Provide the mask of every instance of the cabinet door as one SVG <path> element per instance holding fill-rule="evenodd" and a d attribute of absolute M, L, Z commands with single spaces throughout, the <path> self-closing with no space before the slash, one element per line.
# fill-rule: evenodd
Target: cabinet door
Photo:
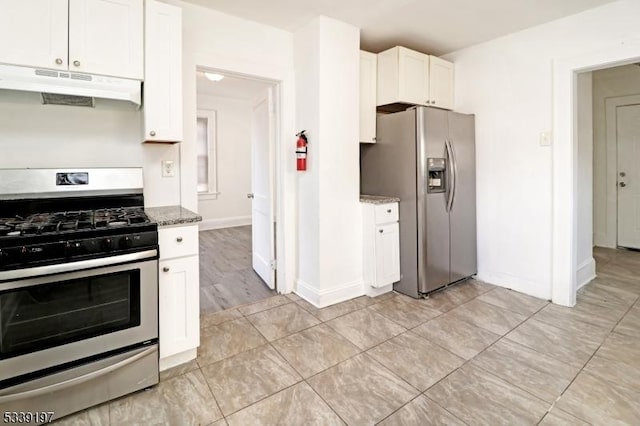
<path fill-rule="evenodd" d="M 67 69 L 68 19 L 68 0 L 0 0 L 0 62 L 10 64 L 58 69 Z"/>
<path fill-rule="evenodd" d="M 181 141 L 183 136 L 182 63 L 182 17 L 180 8 L 152 0 L 147 0 L 145 15 L 145 64 L 144 105 L 144 141 L 175 142 Z"/>
<path fill-rule="evenodd" d="M 398 80 L 399 87 L 398 91 L 399 97 L 398 101 L 401 102 L 422 105 L 427 105 L 429 98 L 429 56 L 412 50 L 400 47 L 399 49 L 398 62 L 399 75 Z"/>
<path fill-rule="evenodd" d="M 376 94 L 377 56 L 372 53 L 361 51 L 360 56 L 360 142 L 375 143 L 376 127 Z"/>
<path fill-rule="evenodd" d="M 382 287 L 391 284 L 400 280 L 400 263 L 399 240 L 399 223 L 395 223 L 376 227 L 375 249 L 376 253 L 376 274 L 375 287 Z"/>
<path fill-rule="evenodd" d="M 199 282 L 198 259 L 196 255 L 182 258 L 160 261 L 159 266 L 159 319 L 160 359 L 197 347 L 199 343 Z"/>
<path fill-rule="evenodd" d="M 429 76 L 430 96 L 431 105 L 432 105 L 445 109 L 453 109 L 454 103 L 454 68 L 452 63 L 436 57 L 430 56 L 430 72 Z"/>
<path fill-rule="evenodd" d="M 143 0 L 69 0 L 69 70 L 75 71 L 136 79 L 143 79 Z"/>

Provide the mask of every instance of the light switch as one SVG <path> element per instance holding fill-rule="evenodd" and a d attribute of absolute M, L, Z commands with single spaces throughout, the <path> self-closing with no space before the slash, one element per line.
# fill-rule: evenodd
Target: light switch
<path fill-rule="evenodd" d="M 550 131 L 540 132 L 540 142 L 539 140 L 540 146 L 550 146 L 551 144 L 551 133 Z"/>
<path fill-rule="evenodd" d="M 174 161 L 170 160 L 163 160 L 161 164 L 162 172 L 162 177 L 174 177 L 175 175 Z"/>

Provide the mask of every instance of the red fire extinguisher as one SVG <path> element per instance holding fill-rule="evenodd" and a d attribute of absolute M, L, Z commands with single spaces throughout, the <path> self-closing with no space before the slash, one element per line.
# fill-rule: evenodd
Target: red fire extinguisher
<path fill-rule="evenodd" d="M 298 138 L 296 143 L 297 171 L 306 171 L 307 159 L 307 150 L 308 140 L 305 134 L 305 130 L 304 130 L 297 134 Z"/>

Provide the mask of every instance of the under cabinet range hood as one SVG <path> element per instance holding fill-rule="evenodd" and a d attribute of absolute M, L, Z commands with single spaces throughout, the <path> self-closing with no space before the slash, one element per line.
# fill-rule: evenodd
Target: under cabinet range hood
<path fill-rule="evenodd" d="M 42 94 L 43 103 L 48 104 L 79 106 L 94 106 L 94 98 L 109 99 L 127 101 L 139 106 L 141 105 L 141 82 L 137 80 L 55 70 L 24 67 L 0 64 L 0 89 L 4 89 L 21 91 L 38 92 Z"/>

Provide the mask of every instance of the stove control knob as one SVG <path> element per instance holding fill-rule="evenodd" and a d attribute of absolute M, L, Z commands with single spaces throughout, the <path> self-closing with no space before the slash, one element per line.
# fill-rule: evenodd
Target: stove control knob
<path fill-rule="evenodd" d="M 133 246 L 133 242 L 130 236 L 125 236 L 120 239 L 119 244 L 121 249 L 128 249 L 132 247 Z"/>
<path fill-rule="evenodd" d="M 21 261 L 24 262 L 28 261 L 29 255 L 29 249 L 28 251 L 27 247 L 23 246 L 20 250 L 19 256 Z"/>
<path fill-rule="evenodd" d="M 67 241 L 65 244 L 64 249 L 66 258 L 67 257 L 71 257 L 74 255 L 80 254 L 81 244 L 80 242 Z"/>
<path fill-rule="evenodd" d="M 101 241 L 101 248 L 106 251 L 112 250 L 113 248 L 113 242 L 111 238 L 107 238 Z"/>

